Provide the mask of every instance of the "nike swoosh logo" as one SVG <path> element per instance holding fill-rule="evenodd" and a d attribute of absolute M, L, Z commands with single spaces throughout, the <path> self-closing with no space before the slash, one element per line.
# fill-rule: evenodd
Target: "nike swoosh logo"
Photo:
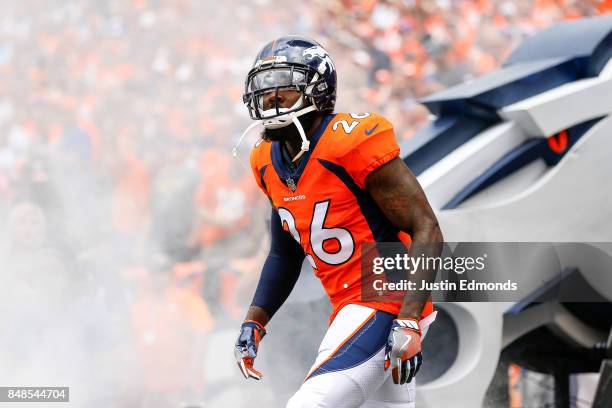
<path fill-rule="evenodd" d="M 404 353 L 407 349 L 407 347 L 411 340 L 411 336 L 409 335 L 407 335 L 404 343 L 399 349 L 400 351 L 400 355 Z M 397 332 L 395 332 L 393 338 L 394 336 L 394 340 L 398 345 L 400 341 L 400 339 L 395 339 L 395 334 L 400 334 Z"/>
<path fill-rule="evenodd" d="M 370 135 L 376 130 L 379 124 L 377 123 L 375 126 L 370 129 L 366 129 L 365 132 L 365 134 L 369 136 Z"/>
<path fill-rule="evenodd" d="M 400 352 L 400 357 L 407 349 L 407 347 L 410 341 L 410 339 L 407 339 L 401 347 L 399 348 Z"/>

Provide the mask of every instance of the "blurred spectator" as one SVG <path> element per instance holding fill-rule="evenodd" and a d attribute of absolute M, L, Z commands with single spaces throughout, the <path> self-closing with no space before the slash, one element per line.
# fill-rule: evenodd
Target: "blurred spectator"
<path fill-rule="evenodd" d="M 175 266 L 171 275 L 162 271 L 143 277 L 140 294 L 133 306 L 131 315 L 135 334 L 137 351 L 144 375 L 143 407 L 162 407 L 173 406 L 187 399 L 197 399 L 204 386 L 204 362 L 205 336 L 212 328 L 212 318 L 205 303 L 199 295 L 202 283 L 201 266 L 180 264 Z"/>
<path fill-rule="evenodd" d="M 13 299 L 16 291 L 24 298 L 19 301 L 26 305 L 32 302 L 39 304 L 44 304 L 48 307 L 59 307 L 66 297 L 81 296 L 78 286 L 83 280 L 69 272 L 65 258 L 50 244 L 47 232 L 47 221 L 43 211 L 37 206 L 26 202 L 18 204 L 11 209 L 8 219 L 7 234 L 4 250 L 2 255 L 4 272 L 2 276 L 5 283 L 3 287 L 10 290 L 4 295 Z"/>

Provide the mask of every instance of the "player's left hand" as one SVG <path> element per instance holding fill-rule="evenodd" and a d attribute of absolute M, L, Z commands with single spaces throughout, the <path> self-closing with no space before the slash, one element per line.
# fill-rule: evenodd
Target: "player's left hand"
<path fill-rule="evenodd" d="M 403 384 L 411 382 L 416 375 L 420 368 L 422 363 L 421 344 L 421 333 L 418 321 L 414 319 L 396 319 L 393 322 L 385 351 L 385 360 L 384 367 L 385 371 L 390 368 L 392 369 L 392 376 L 395 384 Z"/>

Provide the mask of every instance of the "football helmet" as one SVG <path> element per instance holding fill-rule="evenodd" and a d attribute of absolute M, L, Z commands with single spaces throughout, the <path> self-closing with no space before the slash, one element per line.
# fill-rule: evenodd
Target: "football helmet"
<path fill-rule="evenodd" d="M 250 117 L 257 121 L 244 132 L 240 139 L 255 126 L 261 124 L 267 129 L 278 129 L 294 123 L 302 139 L 302 147 L 300 152 L 294 159 L 299 158 L 310 146 L 298 117 L 312 111 L 329 112 L 333 111 L 336 99 L 337 78 L 334 63 L 325 49 L 317 42 L 307 37 L 291 35 L 279 38 L 265 45 L 257 55 L 254 63 L 246 78 L 243 100 L 249 111 Z M 294 90 L 300 92 L 300 96 L 292 107 L 280 107 L 278 97 L 274 98 L 274 106 L 264 110 L 264 96 L 270 93 L 277 95 L 281 90 Z"/>

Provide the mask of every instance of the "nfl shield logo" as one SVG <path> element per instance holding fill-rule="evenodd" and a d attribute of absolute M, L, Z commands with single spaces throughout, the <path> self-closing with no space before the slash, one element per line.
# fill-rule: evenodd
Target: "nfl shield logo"
<path fill-rule="evenodd" d="M 293 192 L 295 192 L 296 188 L 296 185 L 294 180 L 290 177 L 286 179 L 286 183 L 289 189 Z"/>

